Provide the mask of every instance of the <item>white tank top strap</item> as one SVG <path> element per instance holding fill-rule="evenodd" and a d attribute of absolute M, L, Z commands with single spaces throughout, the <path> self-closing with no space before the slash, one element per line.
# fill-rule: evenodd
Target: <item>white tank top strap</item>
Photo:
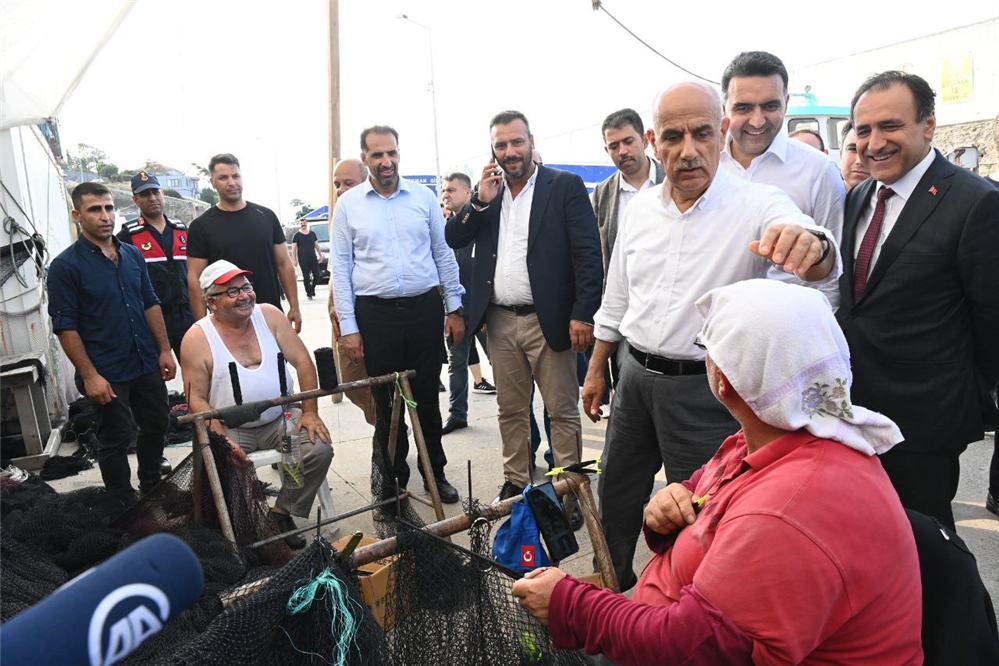
<path fill-rule="evenodd" d="M 213 370 L 209 395 L 209 404 L 216 409 L 236 405 L 229 370 L 230 363 L 235 361 L 243 403 L 273 398 L 279 395 L 280 389 L 277 372 L 277 354 L 280 350 L 275 338 L 268 326 L 260 307 L 256 305 L 251 317 L 261 354 L 261 363 L 257 368 L 247 369 L 238 362 L 226 346 L 209 315 L 196 323 L 206 335 L 213 356 Z M 251 428 L 272 422 L 282 414 L 282 407 L 274 407 L 263 412 L 260 418 L 240 427 Z M 285 364 L 285 372 L 289 392 L 295 392 L 293 379 Z"/>

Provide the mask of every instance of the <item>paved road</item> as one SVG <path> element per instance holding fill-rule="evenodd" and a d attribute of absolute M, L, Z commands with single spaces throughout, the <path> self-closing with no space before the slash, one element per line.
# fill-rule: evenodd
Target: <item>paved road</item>
<path fill-rule="evenodd" d="M 472 463 L 472 493 L 481 502 L 491 502 L 502 483 L 501 447 L 496 419 L 495 396 L 469 394 L 470 427 L 445 437 L 444 442 L 449 461 L 446 473 L 465 499 L 468 493 L 466 467 L 468 460 Z M 993 442 L 988 440 L 971 445 L 962 459 L 962 478 L 955 505 L 958 530 L 978 559 L 979 567 L 994 602 L 999 601 L 999 519 L 984 509 L 988 470 Z M 326 398 L 320 402 L 320 413 L 333 435 L 336 454 L 329 478 L 337 510 L 343 512 L 357 508 L 370 502 L 369 486 L 371 431 L 358 408 L 345 400 L 338 405 Z M 305 324 L 302 336 L 308 349 L 330 345 L 330 327 L 326 313 L 327 287 L 319 286 L 315 300 L 301 303 Z M 603 445 L 606 423 L 593 424 L 583 417 L 584 460 L 599 455 Z M 564 568 L 575 575 L 591 571 L 590 546 L 584 530 L 578 533 L 581 552 L 563 563 Z M 52 484 L 61 491 L 101 482 L 97 469 Z M 375 535 L 369 513 L 344 521 L 341 534 L 359 530 Z M 167 449 L 167 456 L 176 463 L 189 453 L 189 446 Z M 636 559 L 636 571 L 644 566 L 650 554 L 641 542 Z M 261 479 L 279 484 L 277 472 L 263 467 L 258 472 Z M 428 522 L 433 520 L 432 510 L 415 503 L 416 508 Z M 449 517 L 460 513 L 460 505 L 445 505 L 445 512 Z M 447 394 L 440 394 L 442 414 L 447 416 Z M 414 473 L 413 492 L 422 492 L 422 486 Z M 416 467 L 416 452 L 411 450 L 409 461 L 411 466 Z M 655 488 L 664 487 L 665 479 L 661 472 Z M 491 379 L 492 373 L 484 360 L 484 374 Z M 170 387 L 180 391 L 180 380 L 173 380 Z M 467 545 L 467 539 L 460 535 L 456 540 Z M 447 383 L 445 366 L 441 378 Z M 67 454 L 72 448 L 68 446 L 60 453 Z"/>

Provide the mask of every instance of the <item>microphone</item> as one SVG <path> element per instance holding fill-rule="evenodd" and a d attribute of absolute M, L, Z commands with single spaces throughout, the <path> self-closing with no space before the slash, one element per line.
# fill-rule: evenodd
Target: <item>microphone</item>
<path fill-rule="evenodd" d="M 119 662 L 200 597 L 204 587 L 204 577 L 200 564 L 191 548 L 178 538 L 167 534 L 157 534 L 143 539 L 96 567 L 83 573 L 31 607 L 0 626 L 0 662 L 7 664 L 89 664 L 93 666 L 108 666 Z"/>

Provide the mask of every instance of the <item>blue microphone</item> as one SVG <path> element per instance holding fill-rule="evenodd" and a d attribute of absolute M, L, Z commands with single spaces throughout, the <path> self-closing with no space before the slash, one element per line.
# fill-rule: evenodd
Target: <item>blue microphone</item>
<path fill-rule="evenodd" d="M 178 538 L 165 534 L 157 534 L 143 539 L 96 567 L 83 573 L 31 607 L 0 626 L 0 662 L 7 664 L 89 664 L 93 666 L 108 666 L 122 660 L 200 597 L 204 587 L 204 577 L 200 564 L 191 548 Z"/>

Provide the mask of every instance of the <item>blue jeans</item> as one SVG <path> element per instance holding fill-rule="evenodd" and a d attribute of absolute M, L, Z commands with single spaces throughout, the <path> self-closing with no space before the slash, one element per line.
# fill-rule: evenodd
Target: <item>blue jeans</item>
<path fill-rule="evenodd" d="M 532 386 L 530 406 L 531 449 L 532 457 L 536 455 L 541 443 L 540 431 L 534 413 L 534 407 L 533 403 L 536 386 Z M 551 424 L 548 411 L 544 408 L 543 421 L 548 447 L 544 454 L 544 458 L 549 467 L 554 467 L 554 459 L 551 447 Z"/>
<path fill-rule="evenodd" d="M 449 352 L 449 404 L 450 418 L 461 421 L 467 421 L 468 415 L 468 387 L 469 379 L 468 366 L 469 354 L 474 335 L 466 335 L 459 344 L 451 346 Z"/>

